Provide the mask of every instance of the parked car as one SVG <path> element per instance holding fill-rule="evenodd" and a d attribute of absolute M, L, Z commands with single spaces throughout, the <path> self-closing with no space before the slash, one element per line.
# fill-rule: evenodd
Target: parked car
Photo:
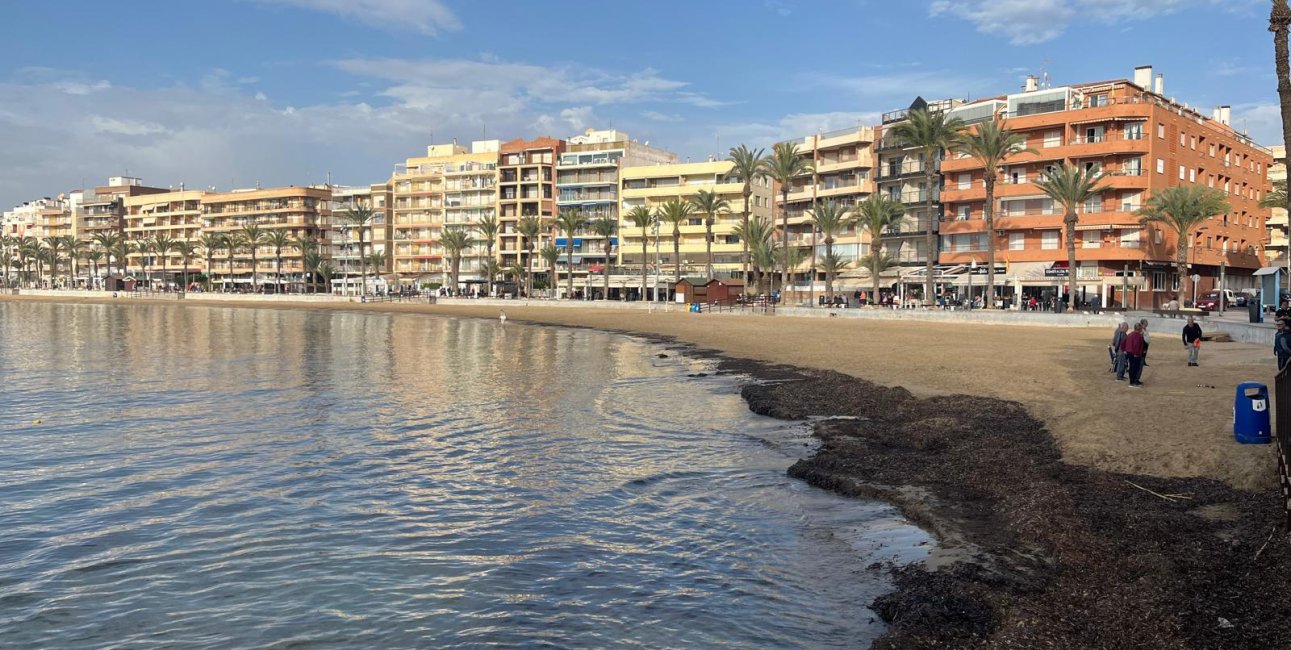
<path fill-rule="evenodd" d="M 1213 291 L 1207 292 L 1198 298 L 1195 306 L 1207 312 L 1215 311 L 1221 308 L 1221 295 L 1223 300 L 1222 309 L 1229 309 L 1236 306 L 1236 299 L 1233 291 L 1229 290 Z"/>

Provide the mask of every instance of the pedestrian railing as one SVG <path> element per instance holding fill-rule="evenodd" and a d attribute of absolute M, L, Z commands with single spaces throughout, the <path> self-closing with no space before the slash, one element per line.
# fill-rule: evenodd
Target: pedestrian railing
<path fill-rule="evenodd" d="M 1279 371 L 1275 379 L 1275 412 L 1274 441 L 1278 458 L 1278 474 L 1284 500 L 1284 524 L 1286 532 L 1291 533 L 1291 465 L 1288 461 L 1291 456 L 1291 363 Z"/>

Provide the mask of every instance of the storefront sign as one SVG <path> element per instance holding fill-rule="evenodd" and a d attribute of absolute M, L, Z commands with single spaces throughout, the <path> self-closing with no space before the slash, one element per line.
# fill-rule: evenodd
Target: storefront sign
<path fill-rule="evenodd" d="M 1069 276 L 1069 269 L 1065 268 L 1048 268 L 1044 270 L 1044 275 L 1047 277 L 1062 277 L 1064 278 Z"/>

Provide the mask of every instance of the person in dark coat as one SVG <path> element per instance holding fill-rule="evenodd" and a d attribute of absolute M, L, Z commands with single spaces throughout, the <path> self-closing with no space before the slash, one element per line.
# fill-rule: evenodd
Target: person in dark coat
<path fill-rule="evenodd" d="M 1129 373 L 1129 387 L 1142 387 L 1141 376 L 1146 345 L 1144 341 L 1142 324 L 1136 324 L 1133 329 L 1126 337 L 1122 344 L 1122 349 L 1126 355 Z"/>
<path fill-rule="evenodd" d="M 1195 317 L 1189 316 L 1182 332 L 1182 339 L 1188 351 L 1188 366 L 1193 367 L 1199 366 L 1198 360 L 1200 345 L 1202 337 L 1202 330 L 1199 325 L 1195 322 Z"/>

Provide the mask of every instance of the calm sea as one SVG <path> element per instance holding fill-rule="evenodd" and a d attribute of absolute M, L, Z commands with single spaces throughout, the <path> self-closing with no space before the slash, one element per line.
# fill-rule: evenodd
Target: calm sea
<path fill-rule="evenodd" d="M 231 647 L 723 647 L 742 648 L 863 647 L 884 630 L 865 605 L 890 587 L 873 562 L 922 558 L 929 538 L 883 505 L 839 498 L 785 477 L 785 468 L 811 445 L 804 426 L 752 416 L 731 377 L 691 377 L 712 368 L 634 338 L 587 331 L 408 315 L 232 309 L 174 305 L 0 304 L 0 646 L 68 648 Z"/>

